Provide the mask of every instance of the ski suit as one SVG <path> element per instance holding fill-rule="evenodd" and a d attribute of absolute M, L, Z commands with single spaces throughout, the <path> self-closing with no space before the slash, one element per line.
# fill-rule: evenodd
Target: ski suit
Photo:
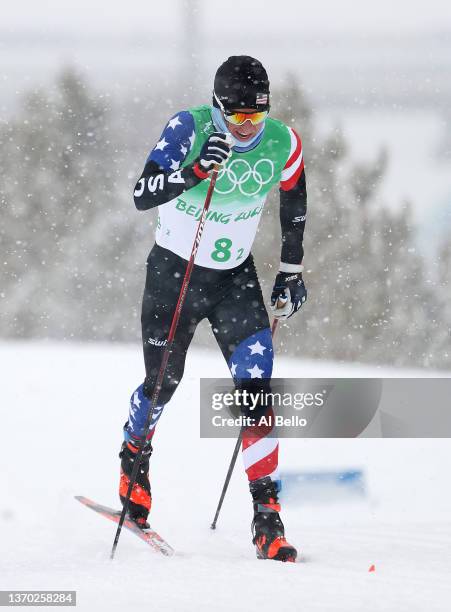
<path fill-rule="evenodd" d="M 306 183 L 301 139 L 293 129 L 272 118 L 267 118 L 258 138 L 250 148 L 235 146 L 227 164 L 219 173 L 160 394 L 158 404 L 155 408 L 148 440 L 152 437 L 164 407 L 171 399 L 183 375 L 186 354 L 197 325 L 204 317 L 208 320 L 237 387 L 252 390 L 269 390 L 273 361 L 273 349 L 269 321 L 251 251 L 267 195 L 277 183 L 280 189 L 280 217 L 282 236 L 281 261 L 289 272 L 290 265 L 299 266 L 303 258 L 303 238 L 307 204 Z M 140 211 L 158 207 L 156 241 L 147 260 L 147 274 L 142 306 L 142 336 L 146 374 L 145 381 L 132 393 L 128 421 L 124 427 L 125 439 L 133 441 L 141 437 L 173 315 L 209 185 L 209 179 L 198 165 L 200 149 L 212 132 L 217 131 L 211 106 L 204 105 L 177 113 L 166 125 L 160 139 L 150 153 L 134 191 L 135 205 Z M 278 441 L 267 427 L 256 432 L 243 432 L 242 456 L 249 481 L 269 476 L 274 480 L 278 479 Z"/>

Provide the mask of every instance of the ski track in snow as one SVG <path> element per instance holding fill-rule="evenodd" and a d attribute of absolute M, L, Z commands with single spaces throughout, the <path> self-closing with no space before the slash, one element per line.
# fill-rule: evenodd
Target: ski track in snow
<path fill-rule="evenodd" d="M 116 526 L 72 499 L 78 493 L 118 508 L 117 489 L 121 429 L 127 415 L 129 395 L 144 376 L 139 346 L 38 343 L 5 343 L 0 347 L 2 443 L 0 517 L 0 589 L 77 589 L 77 608 L 84 611 L 144 609 L 179 611 L 270 611 L 278 610 L 327 611 L 443 611 L 451 609 L 451 494 L 449 490 L 449 440 L 401 440 L 373 439 L 341 440 L 281 440 L 281 469 L 364 468 L 370 496 L 365 501 L 322 504 L 285 505 L 283 515 L 289 539 L 301 550 L 301 563 L 287 564 L 257 560 L 250 541 L 251 502 L 242 466 L 238 461 L 215 533 L 209 527 L 235 441 L 199 439 L 198 375 L 224 377 L 229 373 L 218 351 L 190 349 L 184 380 L 158 425 L 151 465 L 154 504 L 150 523 L 178 552 L 170 559 L 153 552 L 132 534 L 123 531 L 114 563 L 108 559 Z M 418 376 L 426 373 L 278 358 L 275 376 Z M 367 572 L 373 563 L 377 571 Z"/>

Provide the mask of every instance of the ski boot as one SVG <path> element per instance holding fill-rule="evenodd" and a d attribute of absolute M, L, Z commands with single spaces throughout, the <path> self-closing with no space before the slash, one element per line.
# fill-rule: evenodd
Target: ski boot
<path fill-rule="evenodd" d="M 142 529 L 148 528 L 147 518 L 150 511 L 152 501 L 151 496 L 151 491 L 148 473 L 149 473 L 149 461 L 152 451 L 152 445 L 146 444 L 142 457 L 140 466 L 136 480 L 133 487 L 128 508 L 128 517 L 138 525 Z M 136 455 L 139 449 L 132 442 L 128 441 L 123 443 L 119 455 L 121 459 L 120 480 L 119 493 L 122 504 L 124 504 L 128 489 Z"/>
<path fill-rule="evenodd" d="M 294 562 L 297 556 L 297 550 L 285 540 L 284 526 L 279 515 L 280 509 L 277 492 L 275 484 L 270 477 L 265 477 L 254 481 L 251 481 L 249 485 L 253 500 L 254 512 L 254 517 L 252 523 L 252 527 L 253 543 L 256 547 L 257 558 L 262 559 L 269 559 Z"/>

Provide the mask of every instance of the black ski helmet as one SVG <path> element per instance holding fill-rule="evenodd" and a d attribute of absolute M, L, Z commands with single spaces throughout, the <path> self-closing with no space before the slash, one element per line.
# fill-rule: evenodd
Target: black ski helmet
<path fill-rule="evenodd" d="M 270 109 L 269 98 L 269 82 L 267 73 L 261 62 L 251 56 L 242 55 L 229 57 L 217 70 L 214 81 L 214 87 L 213 106 L 220 107 L 215 97 L 215 95 L 226 110 L 241 108 L 251 108 L 260 111 L 266 111 Z"/>

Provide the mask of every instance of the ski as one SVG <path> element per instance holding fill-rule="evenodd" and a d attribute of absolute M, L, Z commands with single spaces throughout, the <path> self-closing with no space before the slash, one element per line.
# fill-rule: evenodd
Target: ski
<path fill-rule="evenodd" d="M 133 521 L 128 518 L 126 518 L 123 525 L 130 531 L 146 542 L 150 546 L 155 550 L 166 556 L 172 556 L 175 552 L 173 548 L 155 531 L 151 528 L 142 529 Z M 75 496 L 75 499 L 84 505 L 112 521 L 118 523 L 121 515 L 121 511 L 117 511 L 113 509 L 95 502 L 83 496 Z"/>

